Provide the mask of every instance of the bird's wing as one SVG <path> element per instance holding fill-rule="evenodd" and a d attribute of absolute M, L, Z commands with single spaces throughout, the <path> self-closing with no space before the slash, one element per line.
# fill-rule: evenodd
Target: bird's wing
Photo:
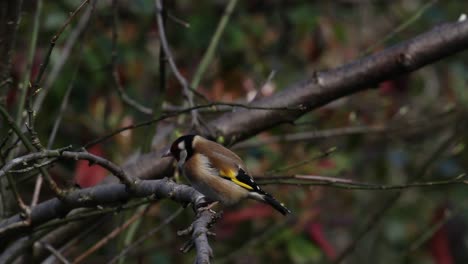
<path fill-rule="evenodd" d="M 263 194 L 264 193 L 258 186 L 253 179 L 248 173 L 243 162 L 240 157 L 230 150 L 219 144 L 215 142 L 200 137 L 196 139 L 205 141 L 201 144 L 196 146 L 198 148 L 203 152 L 209 152 L 210 154 L 209 162 L 212 168 L 218 170 L 219 176 L 236 184 L 250 191 L 255 191 Z"/>
<path fill-rule="evenodd" d="M 262 193 L 264 193 L 254 181 L 252 177 L 247 174 L 243 168 L 239 167 L 236 169 L 228 168 L 219 170 L 219 175 L 223 178 L 227 180 L 229 180 L 242 187 L 250 191 L 254 191 Z"/>

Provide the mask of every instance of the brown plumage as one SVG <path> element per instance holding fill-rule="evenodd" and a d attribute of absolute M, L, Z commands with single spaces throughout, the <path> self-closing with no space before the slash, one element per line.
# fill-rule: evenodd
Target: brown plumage
<path fill-rule="evenodd" d="M 167 154 L 172 156 L 176 159 L 184 174 L 188 179 L 193 187 L 210 199 L 214 201 L 218 201 L 226 205 L 231 205 L 236 203 L 243 199 L 248 198 L 254 199 L 269 204 L 284 215 L 291 212 L 269 194 L 265 192 L 254 182 L 253 178 L 249 175 L 243 162 L 236 154 L 218 143 L 209 140 L 197 135 L 187 135 L 179 138 L 173 143 L 170 150 Z"/>

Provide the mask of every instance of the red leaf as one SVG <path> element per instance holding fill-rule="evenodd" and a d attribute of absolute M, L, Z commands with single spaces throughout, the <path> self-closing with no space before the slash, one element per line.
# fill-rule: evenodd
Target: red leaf
<path fill-rule="evenodd" d="M 239 223 L 245 221 L 249 220 L 254 219 L 268 218 L 275 213 L 272 208 L 267 205 L 263 204 L 257 204 L 250 207 L 243 208 L 237 211 L 230 211 L 224 213 L 221 221 L 217 224 L 217 228 L 216 233 L 218 238 L 226 238 L 230 237 L 235 234 Z"/>
<path fill-rule="evenodd" d="M 79 160 L 76 164 L 75 174 L 74 178 L 76 183 L 80 186 L 84 188 L 94 186 L 101 182 L 107 175 L 109 173 L 105 169 L 100 166 L 96 165 L 92 165 L 90 166 L 88 161 L 84 160 Z M 87 151 L 91 153 L 99 156 L 103 156 L 103 151 L 101 145 L 95 145 Z"/>
<path fill-rule="evenodd" d="M 307 232 L 309 235 L 310 239 L 316 243 L 318 247 L 322 250 L 325 255 L 327 256 L 328 260 L 332 260 L 336 258 L 336 253 L 335 249 L 331 244 L 326 238 L 323 231 L 323 227 L 321 223 L 317 222 L 312 222 L 308 224 L 307 228 Z"/>
<path fill-rule="evenodd" d="M 406 76 L 401 76 L 395 79 L 385 81 L 379 84 L 379 90 L 382 95 L 394 95 L 403 93 L 407 91 L 408 89 L 408 77 Z"/>
<path fill-rule="evenodd" d="M 225 213 L 223 216 L 223 224 L 236 224 L 236 223 L 248 220 L 255 219 L 265 218 L 270 217 L 273 213 L 273 209 L 272 209 L 267 205 L 262 204 L 258 204 L 253 206 L 244 208 L 237 211 L 233 211 Z"/>
<path fill-rule="evenodd" d="M 454 263 L 450 248 L 449 239 L 446 225 L 443 225 L 440 229 L 435 232 L 429 242 L 429 246 L 430 252 L 436 264 L 452 264 Z M 436 223 L 444 218 L 445 207 L 439 207 L 434 214 L 433 221 L 431 222 Z"/>
<path fill-rule="evenodd" d="M 329 158 L 323 158 L 325 159 L 320 159 L 317 164 L 320 168 L 327 169 L 331 169 L 336 168 L 336 164 L 334 160 Z"/>

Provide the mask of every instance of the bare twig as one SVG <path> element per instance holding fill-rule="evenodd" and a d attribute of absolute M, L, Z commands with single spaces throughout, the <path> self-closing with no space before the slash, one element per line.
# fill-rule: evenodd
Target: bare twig
<path fill-rule="evenodd" d="M 0 15 L 0 39 L 4 39 L 0 44 L 0 57 L 3 59 L 0 63 L 0 89 L 6 91 L 10 88 L 9 86 L 13 83 L 11 76 L 12 56 L 16 41 L 16 38 L 20 22 L 21 16 L 21 12 L 23 0 L 9 0 L 5 1 L 1 1 L 0 5 L 0 9 L 4 10 L 3 15 Z M 5 85 L 7 89 L 4 89 Z"/>
<path fill-rule="evenodd" d="M 393 207 L 400 197 L 404 189 L 395 193 L 385 201 L 382 203 L 383 205 L 377 209 L 377 211 L 370 216 L 365 223 L 363 228 L 359 231 L 353 240 L 338 256 L 334 262 L 336 264 L 340 263 L 346 259 L 354 250 L 364 237 L 380 223 L 385 215 L 389 209 Z M 424 177 L 428 173 L 430 168 L 433 164 L 440 156 L 444 154 L 446 150 L 450 147 L 457 135 L 455 134 L 451 135 L 442 141 L 430 154 L 425 161 L 411 179 L 412 180 L 418 180 Z"/>
<path fill-rule="evenodd" d="M 213 59 L 215 52 L 220 40 L 226 26 L 232 14 L 237 3 L 237 0 L 230 0 L 227 5 L 225 9 L 222 17 L 210 41 L 210 43 L 195 73 L 190 85 L 193 89 L 197 89 L 203 76 L 207 69 L 209 65 Z"/>
<path fill-rule="evenodd" d="M 177 17 L 170 12 L 167 12 L 167 17 L 175 23 L 180 25 L 186 28 L 190 28 L 190 23 L 188 23 L 188 22 L 181 19 Z"/>
<path fill-rule="evenodd" d="M 290 165 L 280 168 L 271 170 L 265 173 L 269 174 L 272 174 L 284 171 L 289 171 L 289 170 L 297 168 L 307 164 L 313 161 L 316 161 L 327 157 L 331 154 L 337 150 L 337 148 L 336 147 L 332 147 L 328 149 L 324 151 L 323 151 L 319 154 L 305 160 L 298 162 L 294 164 Z"/>
<path fill-rule="evenodd" d="M 131 225 L 140 218 L 147 213 L 147 212 L 149 208 L 148 205 L 144 210 L 140 211 L 133 215 L 123 224 L 116 228 L 110 233 L 104 237 L 87 250 L 80 255 L 74 259 L 73 263 L 79 263 L 81 262 L 88 257 L 93 253 L 102 247 Z"/>
<path fill-rule="evenodd" d="M 162 228 L 166 226 L 170 223 L 179 215 L 183 212 L 183 208 L 179 208 L 173 213 L 168 217 L 163 220 L 159 225 L 154 228 L 150 230 L 143 236 L 138 239 L 131 244 L 126 247 L 122 250 L 121 250 L 119 254 L 111 259 L 108 263 L 109 264 L 115 263 L 122 257 L 129 253 L 129 252 L 137 247 L 152 236 L 159 232 Z"/>
<path fill-rule="evenodd" d="M 41 64 L 39 70 L 39 72 L 35 80 L 32 88 L 32 92 L 35 93 L 39 86 L 46 68 L 47 68 L 49 62 L 50 56 L 55 46 L 56 42 L 61 35 L 65 29 L 71 22 L 76 15 L 80 12 L 85 5 L 89 3 L 90 0 L 84 0 L 70 15 L 65 22 L 59 29 L 52 38 L 50 42 L 49 48 L 42 63 Z"/>
<path fill-rule="evenodd" d="M 259 107 L 242 104 L 235 103 L 219 102 L 214 102 L 208 104 L 191 107 L 180 110 L 176 112 L 163 114 L 159 117 L 146 121 L 140 123 L 134 124 L 120 128 L 106 135 L 86 143 L 83 147 L 88 148 L 96 144 L 103 142 L 124 131 L 141 127 L 145 127 L 169 118 L 194 111 L 195 110 L 206 108 L 212 108 L 216 106 L 225 106 L 243 108 L 247 109 L 268 110 L 296 111 L 302 108 L 302 106 L 284 107 L 273 108 L 271 107 Z"/>
<path fill-rule="evenodd" d="M 373 51 L 379 46 L 385 43 L 403 31 L 419 19 L 423 14 L 437 2 L 437 0 L 433 0 L 426 3 L 420 8 L 411 16 L 398 26 L 383 38 L 381 38 L 370 46 L 371 47 L 368 47 L 364 53 L 365 54 L 369 53 Z"/>
<path fill-rule="evenodd" d="M 84 32 L 88 25 L 94 9 L 94 2 L 92 7 L 87 9 L 78 22 L 77 25 L 67 38 L 65 43 L 56 63 L 52 67 L 43 86 L 40 91 L 37 95 L 34 102 L 33 110 L 37 113 L 40 109 L 44 100 L 51 88 L 56 79 L 59 75 L 69 57 L 70 57 L 73 46 L 76 44 L 79 37 Z"/>
<path fill-rule="evenodd" d="M 218 263 L 230 263 L 241 255 L 253 250 L 259 244 L 263 243 L 286 227 L 291 224 L 293 218 L 289 218 L 288 221 L 281 222 L 274 225 L 268 228 L 257 236 L 252 237 L 252 238 L 244 243 L 238 248 L 228 254 L 224 257 L 219 259 Z"/>
<path fill-rule="evenodd" d="M 278 184 L 285 185 L 289 184 L 298 186 L 302 185 L 323 186 L 332 187 L 342 189 L 372 190 L 399 190 L 412 188 L 429 187 L 452 185 L 457 184 L 468 185 L 468 181 L 465 177 L 465 173 L 451 179 L 447 180 L 423 182 L 416 182 L 403 184 L 389 185 L 362 182 L 358 182 L 353 180 L 341 178 L 321 176 L 309 175 L 274 176 L 270 177 L 257 177 L 256 182 L 260 185 L 265 185 Z"/>
<path fill-rule="evenodd" d="M 72 78 L 71 82 L 68 87 L 66 91 L 65 95 L 62 101 L 59 111 L 48 140 L 47 149 L 51 148 L 55 139 L 56 134 L 60 125 L 62 118 L 63 115 L 68 104 L 68 101 L 72 90 L 74 86 L 74 81 L 77 71 L 77 69 L 76 69 Z M 41 188 L 43 180 L 42 177 L 38 177 L 36 180 L 33 196 L 33 197 L 31 201 L 31 207 L 36 205 L 39 198 Z M 36 167 L 43 167 L 41 166 L 33 166 Z"/>
<path fill-rule="evenodd" d="M 25 146 L 28 151 L 33 152 L 35 151 L 35 147 L 33 145 L 26 137 L 21 131 L 21 129 L 16 124 L 13 120 L 13 119 L 8 113 L 4 107 L 0 105 L 0 114 L 7 123 L 13 130 Z M 48 185 L 49 188 L 54 192 L 57 197 L 63 197 L 63 191 L 59 188 L 55 182 L 48 173 L 43 167 L 39 167 L 38 169 L 41 174 Z M 14 162 L 15 160 L 14 158 L 10 163 Z"/>
<path fill-rule="evenodd" d="M 190 91 L 188 82 L 178 69 L 175 63 L 173 55 L 170 48 L 167 40 L 164 26 L 164 22 L 162 14 L 163 8 L 162 4 L 160 0 L 155 0 L 156 10 L 156 17 L 159 33 L 161 44 L 164 50 L 165 55 L 170 66 L 172 71 L 181 85 L 183 90 L 184 95 L 188 102 L 189 107 L 193 107 L 195 106 L 192 92 Z M 192 118 L 192 123 L 197 129 L 199 125 L 198 115 L 196 111 L 191 112 Z"/>
<path fill-rule="evenodd" d="M 44 242 L 40 242 L 42 241 L 38 242 L 45 248 L 49 251 L 59 260 L 63 263 L 65 264 L 69 264 L 70 262 L 57 250 L 49 244 Z"/>
<path fill-rule="evenodd" d="M 297 119 L 304 114 L 331 102 L 339 98 L 375 87 L 380 82 L 401 74 L 412 72 L 424 66 L 447 56 L 463 50 L 468 46 L 468 20 L 460 22 L 446 23 L 418 36 L 382 51 L 330 70 L 315 72 L 314 75 L 276 93 L 272 96 L 261 98 L 252 103 L 252 106 L 275 107 L 281 107 L 295 105 L 303 105 L 303 110 L 284 112 L 274 110 L 270 111 L 250 110 L 247 115 L 244 110 L 226 114 L 208 124 L 217 132 L 217 136 L 222 136 L 227 145 L 231 145 L 272 127 L 285 123 L 290 123 Z"/>
<path fill-rule="evenodd" d="M 66 203 L 56 198 L 43 202 L 32 208 L 31 215 L 31 226 L 27 227 L 21 227 L 5 229 L 21 221 L 21 217 L 18 215 L 13 216 L 0 222 L 0 230 L 6 230 L 0 234 L 1 240 L 6 242 L 13 237 L 16 237 L 26 233 L 32 228 L 56 218 L 60 215 L 65 215 L 74 208 L 87 207 L 94 207 L 98 205 L 121 203 L 132 198 L 141 197 L 145 197 L 170 198 L 180 203 L 193 203 L 196 207 L 200 206 L 203 201 L 203 196 L 191 187 L 177 184 L 167 179 L 160 180 L 143 180 L 136 183 L 133 193 L 129 193 L 124 184 L 113 184 L 101 185 L 90 188 L 71 191 L 67 193 Z M 194 229 L 195 234 L 200 235 L 194 242 L 202 248 L 210 247 L 208 245 L 204 246 L 202 244 L 208 241 L 203 239 L 203 224 L 208 225 L 212 219 L 212 213 L 207 210 L 200 216 L 198 216 L 200 229 Z"/>
<path fill-rule="evenodd" d="M 41 239 L 41 242 L 46 242 L 57 248 L 62 252 L 67 255 L 71 251 L 78 247 L 83 240 L 98 229 L 102 228 L 102 225 L 108 222 L 110 218 L 105 216 L 103 217 L 92 217 L 84 219 L 80 222 L 68 223 L 59 227 L 54 228 L 53 232 L 49 232 L 46 236 Z M 54 263 L 55 258 L 52 254 L 52 256 L 43 250 L 39 248 L 35 247 L 35 260 L 44 264 L 49 263 Z M 85 225 L 81 224 L 85 222 Z"/>
<path fill-rule="evenodd" d="M 19 100 L 18 105 L 16 117 L 16 124 L 21 127 L 21 123 L 23 116 L 24 107 L 28 91 L 30 87 L 30 82 L 31 72 L 34 61 L 35 54 L 40 21 L 40 17 L 42 10 L 42 0 L 36 1 L 36 6 L 34 16 L 34 20 L 33 25 L 31 29 L 32 30 L 30 44 L 28 52 L 28 56 L 26 69 L 23 82 L 20 87 L 21 91 Z"/>
<path fill-rule="evenodd" d="M 98 216 L 109 215 L 110 212 L 115 214 L 139 207 L 140 206 L 153 202 L 155 201 L 150 197 L 152 196 L 141 199 L 137 199 L 140 201 L 130 202 L 125 204 L 107 207 L 97 206 L 96 208 L 80 209 L 76 210 L 65 218 L 61 219 L 57 219 L 53 220 L 34 228 L 34 232 L 45 229 L 46 230 L 51 230 L 59 227 L 69 223 L 76 222 L 83 220 L 89 219 Z"/>
<path fill-rule="evenodd" d="M 409 257 L 411 253 L 412 253 L 422 246 L 426 242 L 439 230 L 450 220 L 454 217 L 459 213 L 457 210 L 453 211 L 447 209 L 444 213 L 441 219 L 440 219 L 435 223 L 431 223 L 430 225 L 423 229 L 423 231 L 415 240 L 411 242 L 401 257 L 402 261 L 406 261 L 404 260 Z"/>
<path fill-rule="evenodd" d="M 86 152 L 77 152 L 65 151 L 62 149 L 60 150 L 45 150 L 38 152 L 33 153 L 20 157 L 18 157 L 13 160 L 0 169 L 0 177 L 8 173 L 8 171 L 18 165 L 27 163 L 33 161 L 40 160 L 46 158 L 53 158 L 57 157 L 78 160 L 86 160 L 90 162 L 90 164 L 95 164 L 99 165 L 108 170 L 113 174 L 123 183 L 131 190 L 133 186 L 137 180 L 133 178 L 117 165 L 108 160 L 93 154 Z"/>
<path fill-rule="evenodd" d="M 118 5 L 117 0 L 112 0 L 112 9 L 113 13 L 112 26 L 112 34 L 111 67 L 114 84 L 117 89 L 118 94 L 122 101 L 129 106 L 141 113 L 148 115 L 152 115 L 153 113 L 152 109 L 141 104 L 135 100 L 130 97 L 125 91 L 118 71 L 117 64 L 117 52 L 118 30 Z"/>

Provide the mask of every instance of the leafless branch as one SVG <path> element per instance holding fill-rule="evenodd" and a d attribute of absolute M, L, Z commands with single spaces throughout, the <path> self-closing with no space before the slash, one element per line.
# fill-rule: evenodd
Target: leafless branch
<path fill-rule="evenodd" d="M 55 257 L 63 263 L 65 264 L 69 264 L 70 262 L 57 250 L 49 244 L 44 242 L 39 242 L 42 246 L 52 253 Z"/>
<path fill-rule="evenodd" d="M 36 91 L 39 86 L 46 68 L 47 68 L 49 62 L 50 56 L 55 46 L 56 42 L 66 28 L 71 22 L 76 15 L 88 4 L 90 0 L 84 0 L 70 15 L 65 22 L 59 29 L 52 38 L 50 42 L 49 48 L 42 63 L 41 64 L 39 70 L 39 72 L 34 82 L 32 89 L 33 93 Z"/>
<path fill-rule="evenodd" d="M 170 66 L 172 71 L 181 85 L 183 90 L 184 95 L 187 99 L 189 107 L 193 107 L 195 106 L 192 93 L 189 88 L 189 84 L 185 78 L 180 72 L 175 64 L 174 57 L 169 46 L 166 36 L 163 18 L 162 14 L 163 8 L 162 4 L 160 0 L 155 0 L 156 10 L 156 17 L 160 40 L 167 60 Z M 193 124 L 198 128 L 198 116 L 196 111 L 191 111 L 192 119 Z"/>
<path fill-rule="evenodd" d="M 458 184 L 463 185 L 467 185 L 468 181 L 465 177 L 465 173 L 453 178 L 454 179 L 436 181 L 420 182 L 415 182 L 403 184 L 388 185 L 371 183 L 354 181 L 354 180 L 342 178 L 311 175 L 300 175 L 282 176 L 260 177 L 256 177 L 256 182 L 260 185 L 267 185 L 276 184 L 287 185 L 289 184 L 299 186 L 303 185 L 324 186 L 342 189 L 372 190 L 399 190 L 411 188 L 430 187 L 452 185 Z"/>
<path fill-rule="evenodd" d="M 169 198 L 182 204 L 193 203 L 197 209 L 204 201 L 203 196 L 191 187 L 177 184 L 168 179 L 160 180 L 143 180 L 136 183 L 131 193 L 124 184 L 107 184 L 85 189 L 76 190 L 67 193 L 65 201 L 60 200 L 56 198 L 43 202 L 32 208 L 31 215 L 31 224 L 27 226 L 22 226 L 12 229 L 8 227 L 22 221 L 20 216 L 16 215 L 0 222 L 0 230 L 4 230 L 0 237 L 5 242 L 22 235 L 25 235 L 32 230 L 40 225 L 58 217 L 67 215 L 70 211 L 76 208 L 91 207 L 102 205 L 120 203 L 136 197 L 152 197 L 155 199 Z M 207 226 L 212 225 L 213 214 L 206 209 L 198 215 L 194 223 L 194 242 L 200 259 L 208 259 L 209 246 L 206 238 Z"/>
<path fill-rule="evenodd" d="M 179 215 L 183 212 L 183 208 L 180 208 L 177 210 L 168 217 L 163 220 L 160 224 L 135 241 L 122 250 L 121 249 L 120 253 L 109 261 L 108 264 L 111 264 L 116 262 L 122 257 L 129 253 L 130 251 L 134 249 L 142 243 L 158 232 L 164 227 L 166 226 Z"/>
<path fill-rule="evenodd" d="M 273 110 L 269 111 L 251 110 L 246 114 L 242 110 L 232 113 L 228 113 L 209 123 L 217 132 L 217 136 L 222 137 L 228 145 L 248 138 L 260 132 L 283 123 L 291 123 L 302 115 L 342 97 L 372 88 L 382 81 L 393 78 L 398 75 L 414 71 L 424 66 L 466 49 L 468 42 L 468 21 L 448 23 L 438 26 L 433 29 L 414 38 L 374 54 L 349 63 L 334 69 L 319 71 L 309 78 L 282 90 L 274 95 L 254 101 L 250 106 L 275 107 L 302 106 L 302 109 L 295 111 L 281 111 Z"/>
<path fill-rule="evenodd" d="M 70 55 L 73 47 L 77 42 L 80 36 L 86 29 L 91 17 L 93 12 L 93 8 L 88 8 L 81 17 L 78 22 L 76 28 L 71 32 L 66 41 L 60 55 L 58 57 L 58 61 L 53 65 L 41 90 L 38 94 L 34 102 L 33 111 L 38 112 L 39 111 L 45 98 L 56 79 L 59 75 Z"/>
<path fill-rule="evenodd" d="M 117 52 L 118 30 L 117 26 L 118 20 L 118 4 L 117 0 L 113 0 L 112 3 L 113 16 L 112 23 L 112 43 L 111 68 L 115 87 L 116 86 L 118 94 L 122 101 L 129 106 L 141 113 L 148 115 L 153 115 L 153 110 L 141 104 L 135 100 L 130 97 L 125 91 L 117 68 Z"/>
<path fill-rule="evenodd" d="M 83 260 L 102 247 L 117 236 L 119 234 L 123 231 L 125 230 L 136 221 L 142 217 L 147 212 L 149 207 L 146 207 L 146 209 L 140 211 L 133 215 L 123 224 L 116 228 L 110 233 L 101 239 L 91 247 L 80 255 L 74 259 L 73 263 L 79 263 L 83 261 Z"/>
<path fill-rule="evenodd" d="M 33 153 L 20 157 L 15 158 L 0 169 L 0 177 L 8 173 L 8 171 L 18 165 L 46 158 L 54 158 L 58 157 L 63 158 L 78 160 L 86 160 L 90 162 L 90 164 L 96 164 L 101 166 L 105 168 L 111 172 L 123 183 L 129 188 L 132 189 L 132 186 L 135 184 L 136 180 L 129 176 L 125 171 L 115 164 L 106 159 L 87 152 L 76 152 L 66 151 L 62 150 L 45 150 L 38 152 Z"/>

